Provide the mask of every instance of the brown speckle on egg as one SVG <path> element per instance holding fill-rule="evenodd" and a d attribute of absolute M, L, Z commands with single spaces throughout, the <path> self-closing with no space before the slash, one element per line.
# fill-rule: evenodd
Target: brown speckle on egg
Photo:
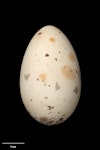
<path fill-rule="evenodd" d="M 45 54 L 45 57 L 49 57 L 49 54 Z"/>
<path fill-rule="evenodd" d="M 59 121 L 62 122 L 63 120 L 63 118 L 60 118 Z"/>
<path fill-rule="evenodd" d="M 63 122 L 63 120 L 65 119 L 61 118 L 55 122 L 57 123 L 55 124 L 58 124 L 62 122 Z"/>
<path fill-rule="evenodd" d="M 47 122 L 48 120 L 49 119 L 45 116 L 41 117 L 40 118 L 40 122 Z"/>
<path fill-rule="evenodd" d="M 55 42 L 55 38 L 53 37 L 52 37 L 48 40 L 51 40 L 49 41 L 54 43 Z"/>
<path fill-rule="evenodd" d="M 24 75 L 24 79 L 27 80 L 29 79 L 30 74 L 29 73 Z"/>
<path fill-rule="evenodd" d="M 78 87 L 76 86 L 73 91 L 76 95 L 78 92 Z"/>
<path fill-rule="evenodd" d="M 60 114 L 60 112 L 57 113 Z"/>
<path fill-rule="evenodd" d="M 80 74 L 79 71 L 75 70 L 76 73 L 79 78 L 80 78 Z"/>
<path fill-rule="evenodd" d="M 41 35 L 42 33 L 43 32 L 39 32 L 38 35 Z"/>
<path fill-rule="evenodd" d="M 39 79 L 43 82 L 45 82 L 47 78 L 47 74 L 46 73 L 42 73 L 39 75 Z"/>
<path fill-rule="evenodd" d="M 66 116 L 66 114 L 61 115 L 64 116 Z"/>
<path fill-rule="evenodd" d="M 44 97 L 44 99 L 48 99 L 48 97 Z"/>
<path fill-rule="evenodd" d="M 75 55 L 73 52 L 71 52 L 68 54 L 68 58 L 73 62 L 76 60 Z"/>
<path fill-rule="evenodd" d="M 60 54 L 60 50 L 58 53 Z"/>
<path fill-rule="evenodd" d="M 62 75 L 67 79 L 71 80 L 75 79 L 75 72 L 74 71 L 70 66 L 66 65 L 62 67 L 61 70 Z"/>
<path fill-rule="evenodd" d="M 49 110 L 53 109 L 55 107 L 53 106 L 47 106 Z"/>
<path fill-rule="evenodd" d="M 57 58 L 55 58 L 55 61 L 57 61 Z"/>
<path fill-rule="evenodd" d="M 47 123 L 50 124 L 54 122 L 54 120 L 51 120 Z"/>
<path fill-rule="evenodd" d="M 29 100 L 32 101 L 32 99 Z"/>
<path fill-rule="evenodd" d="M 56 82 L 55 89 L 56 91 L 60 89 L 61 88 L 58 83 L 59 82 Z"/>
<path fill-rule="evenodd" d="M 77 69 L 76 71 L 75 69 L 76 73 L 77 75 L 78 73 Z"/>

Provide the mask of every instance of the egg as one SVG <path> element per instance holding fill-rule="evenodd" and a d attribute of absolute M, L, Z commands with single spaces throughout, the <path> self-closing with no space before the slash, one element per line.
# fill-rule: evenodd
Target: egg
<path fill-rule="evenodd" d="M 29 43 L 26 50 L 22 61 L 20 73 L 20 92 L 22 100 L 23 103 L 27 111 L 33 119 L 45 125 L 57 125 L 64 122 L 65 121 L 72 115 L 78 104 L 80 98 L 81 88 L 81 76 L 79 63 L 74 49 L 70 42 L 66 36 L 61 30 L 56 27 L 52 25 L 47 25 L 38 30 L 33 37 Z"/>

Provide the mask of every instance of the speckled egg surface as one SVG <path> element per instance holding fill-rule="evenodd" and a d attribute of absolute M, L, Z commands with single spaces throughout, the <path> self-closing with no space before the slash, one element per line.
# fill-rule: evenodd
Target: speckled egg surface
<path fill-rule="evenodd" d="M 22 100 L 24 105 L 26 109 L 33 118 L 39 122 L 46 125 L 55 125 L 63 122 L 71 116 L 78 104 L 80 96 L 81 86 L 80 73 L 80 69 L 77 57 L 73 48 L 70 42 L 63 32 L 57 28 L 51 25 L 47 25 L 39 30 L 33 37 L 30 42 L 28 46 L 24 55 L 21 67 L 20 76 L 20 91 Z"/>

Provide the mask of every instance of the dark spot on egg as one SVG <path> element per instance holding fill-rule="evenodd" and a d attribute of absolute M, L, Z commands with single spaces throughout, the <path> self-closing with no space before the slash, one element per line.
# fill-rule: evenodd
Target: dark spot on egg
<path fill-rule="evenodd" d="M 60 50 L 58 53 L 60 54 Z"/>
<path fill-rule="evenodd" d="M 41 35 L 42 33 L 43 32 L 39 32 L 38 35 Z"/>
<path fill-rule="evenodd" d="M 54 122 L 54 120 L 51 120 L 47 123 L 50 124 Z"/>
<path fill-rule="evenodd" d="M 76 70 L 75 71 L 78 76 L 79 77 L 80 77 L 80 73 Z"/>
<path fill-rule="evenodd" d="M 32 101 L 32 99 L 29 100 Z"/>
<path fill-rule="evenodd" d="M 76 86 L 73 91 L 76 95 L 78 92 L 78 87 Z"/>
<path fill-rule="evenodd" d="M 66 116 L 66 114 L 61 115 L 64 116 Z"/>
<path fill-rule="evenodd" d="M 76 69 L 76 74 L 78 74 L 78 71 Z"/>
<path fill-rule="evenodd" d="M 28 80 L 30 75 L 29 73 L 24 75 L 25 80 Z"/>
<path fill-rule="evenodd" d="M 49 110 L 53 109 L 55 107 L 53 106 L 47 106 Z"/>
<path fill-rule="evenodd" d="M 57 58 L 55 58 L 55 61 L 57 61 Z"/>
<path fill-rule="evenodd" d="M 48 85 L 49 87 L 51 86 L 49 85 Z"/>
<path fill-rule="evenodd" d="M 60 112 L 57 113 L 60 114 Z"/>
<path fill-rule="evenodd" d="M 49 54 L 45 54 L 45 57 L 49 57 Z"/>
<path fill-rule="evenodd" d="M 65 119 L 61 118 L 55 122 L 57 123 L 55 124 L 58 124 L 64 121 L 64 120 Z"/>
<path fill-rule="evenodd" d="M 48 97 L 44 97 L 44 99 L 48 99 Z"/>
<path fill-rule="evenodd" d="M 60 89 L 61 88 L 57 82 L 56 81 L 55 89 L 56 91 Z"/>
<path fill-rule="evenodd" d="M 47 122 L 48 120 L 49 119 L 45 116 L 44 116 L 40 118 L 40 122 Z"/>
<path fill-rule="evenodd" d="M 63 118 L 60 118 L 59 121 L 62 122 L 63 120 Z"/>

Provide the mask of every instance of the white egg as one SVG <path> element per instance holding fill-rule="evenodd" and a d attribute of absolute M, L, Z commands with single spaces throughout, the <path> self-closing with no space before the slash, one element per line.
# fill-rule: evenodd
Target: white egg
<path fill-rule="evenodd" d="M 69 118 L 76 108 L 79 101 L 81 88 L 80 71 L 80 69 L 77 57 L 75 52 L 70 42 L 63 32 L 57 28 L 51 25 L 47 25 L 39 30 L 33 37 L 30 42 L 28 46 L 24 55 L 21 67 L 20 76 L 20 90 L 23 103 L 26 109 L 33 118 L 39 122 L 46 125 L 55 125 L 63 122 Z"/>

